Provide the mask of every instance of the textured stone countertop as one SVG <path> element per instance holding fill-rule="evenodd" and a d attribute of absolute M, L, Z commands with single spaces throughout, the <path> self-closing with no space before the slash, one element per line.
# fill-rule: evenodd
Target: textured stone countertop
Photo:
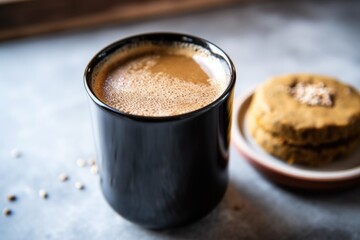
<path fill-rule="evenodd" d="M 74 163 L 78 157 L 87 159 L 95 155 L 94 150 L 87 99 L 83 86 L 82 77 L 85 66 L 93 55 L 106 45 L 120 38 L 139 33 L 155 31 L 175 31 L 197 35 L 216 43 L 228 53 L 236 65 L 238 76 L 235 96 L 240 96 L 257 85 L 269 76 L 289 72 L 312 72 L 334 75 L 360 89 L 360 2 L 354 1 L 284 2 L 241 5 L 210 11 L 148 21 L 73 32 L 61 33 L 0 43 L 0 208 L 10 207 L 14 212 L 10 217 L 0 216 L 0 240 L 23 239 L 196 239 L 360 239 L 360 188 L 344 192 L 329 194 L 302 193 L 283 189 L 262 178 L 232 147 L 231 152 L 229 188 L 221 204 L 206 218 L 190 226 L 166 231 L 149 231 L 130 223 L 117 215 L 105 202 L 99 190 L 98 177 L 91 174 L 88 167 L 80 168 Z M 14 204 L 7 202 L 6 195 L 14 192 L 19 198 Z M 69 182 L 60 182 L 57 175 L 62 172 L 69 173 Z M 20 158 L 11 158 L 10 150 L 17 147 L 22 153 Z M 74 188 L 75 181 L 81 181 L 87 186 L 83 192 Z M 47 189 L 49 197 L 46 201 L 38 196 L 39 189 Z"/>

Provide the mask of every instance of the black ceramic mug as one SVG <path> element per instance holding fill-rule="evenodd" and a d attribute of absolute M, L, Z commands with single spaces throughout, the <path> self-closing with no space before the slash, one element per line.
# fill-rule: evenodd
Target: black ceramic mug
<path fill-rule="evenodd" d="M 90 98 L 90 106 L 99 168 L 101 189 L 105 198 L 112 208 L 126 219 L 148 228 L 159 229 L 168 228 L 190 223 L 203 217 L 216 207 L 222 198 L 226 190 L 228 181 L 228 167 L 232 106 L 235 81 L 235 68 L 228 56 L 218 47 L 206 40 L 184 34 L 168 33 L 151 33 L 131 37 L 118 41 L 105 48 L 95 55 L 86 68 L 84 80 L 86 90 Z M 149 117 L 133 115 L 119 111 L 107 105 L 96 97 L 92 88 L 93 80 L 92 75 L 96 65 L 119 49 L 135 43 L 148 42 L 173 43 L 177 42 L 195 44 L 206 49 L 221 62 L 228 77 L 228 86 L 222 95 L 213 102 L 200 109 L 180 115 L 164 117 Z"/>

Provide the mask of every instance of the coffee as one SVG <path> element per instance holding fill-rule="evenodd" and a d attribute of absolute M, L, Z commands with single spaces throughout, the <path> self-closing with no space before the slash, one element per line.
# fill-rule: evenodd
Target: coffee
<path fill-rule="evenodd" d="M 134 115 L 149 116 L 172 116 L 194 111 L 208 105 L 217 99 L 225 90 L 228 84 L 227 76 L 220 60 L 211 55 L 206 49 L 190 44 L 174 44 L 170 45 L 150 43 L 143 43 L 124 48 L 116 52 L 101 62 L 97 67 L 93 75 L 93 90 L 96 96 L 107 105 L 126 113 Z"/>

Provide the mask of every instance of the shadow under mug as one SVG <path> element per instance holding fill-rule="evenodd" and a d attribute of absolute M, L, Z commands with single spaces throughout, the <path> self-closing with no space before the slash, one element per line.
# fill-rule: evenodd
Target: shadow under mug
<path fill-rule="evenodd" d="M 90 109 L 97 153 L 97 161 L 99 168 L 101 190 L 105 198 L 112 208 L 122 216 L 130 221 L 151 229 L 162 229 L 175 227 L 193 222 L 203 217 L 214 209 L 221 200 L 226 190 L 228 181 L 228 166 L 232 108 L 235 79 L 235 68 L 229 57 L 218 47 L 204 39 L 183 34 L 171 33 L 150 33 L 130 37 L 116 42 L 105 48 L 95 55 L 86 68 L 84 79 L 85 88 L 90 99 Z M 133 115 L 119 111 L 107 105 L 97 98 L 92 89 L 94 67 L 117 50 L 124 47 L 141 42 L 149 42 L 170 44 L 175 42 L 195 44 L 206 49 L 221 62 L 228 77 L 228 85 L 223 94 L 210 104 L 200 109 L 180 115 L 165 117 L 149 117 Z"/>

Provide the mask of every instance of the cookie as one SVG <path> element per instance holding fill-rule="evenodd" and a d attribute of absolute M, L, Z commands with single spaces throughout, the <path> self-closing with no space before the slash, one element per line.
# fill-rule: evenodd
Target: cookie
<path fill-rule="evenodd" d="M 358 91 L 352 87 L 340 82 L 332 77 L 318 75 L 304 74 L 292 74 L 274 77 L 257 88 L 249 110 L 260 128 L 275 137 L 280 137 L 290 144 L 301 145 L 322 145 L 326 143 L 331 143 L 345 141 L 349 139 L 355 138 L 360 135 L 360 95 Z"/>
<path fill-rule="evenodd" d="M 247 123 L 248 127 L 256 142 L 267 152 L 274 156 L 284 160 L 290 164 L 296 163 L 297 164 L 316 167 L 325 165 L 348 155 L 354 151 L 360 142 L 360 137 L 355 137 L 337 142 L 328 143 L 315 146 L 313 145 L 294 145 L 287 142 L 280 137 L 277 137 L 257 126 L 257 124 L 251 117 L 247 117 Z"/>

